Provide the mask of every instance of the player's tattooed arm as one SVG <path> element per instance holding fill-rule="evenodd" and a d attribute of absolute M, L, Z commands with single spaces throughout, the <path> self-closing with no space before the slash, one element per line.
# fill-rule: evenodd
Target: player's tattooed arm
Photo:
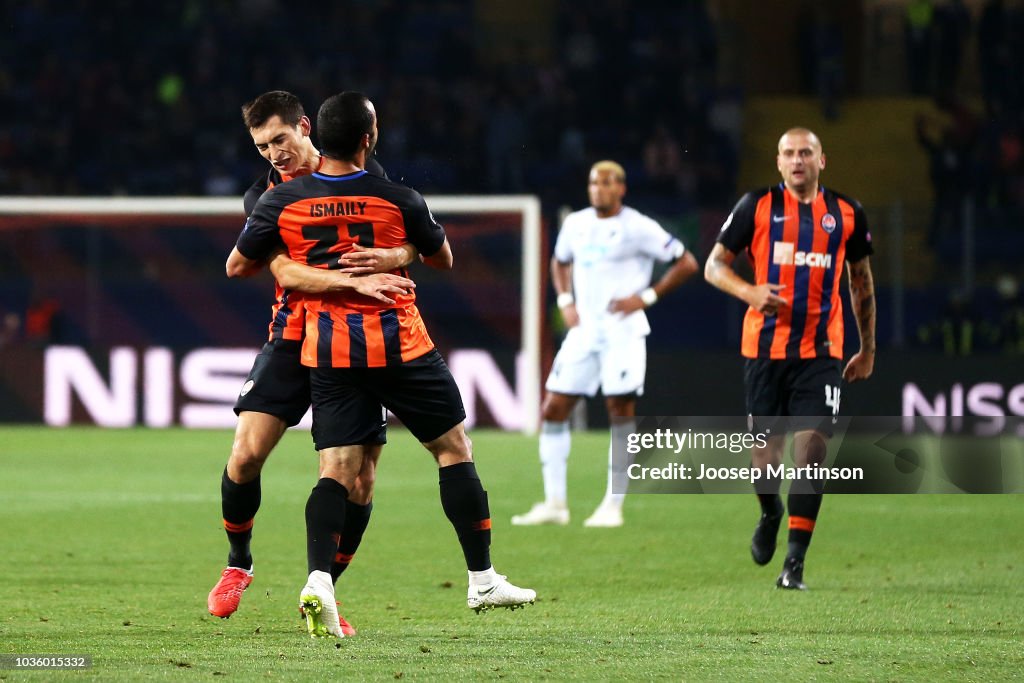
<path fill-rule="evenodd" d="M 876 310 L 873 279 L 869 258 L 866 257 L 854 263 L 846 263 L 850 282 L 851 300 L 861 342 L 860 350 L 852 357 L 844 370 L 843 378 L 850 382 L 869 378 L 873 371 L 876 346 L 875 332 L 876 324 Z"/>
<path fill-rule="evenodd" d="M 876 310 L 873 278 L 868 256 L 854 263 L 848 263 L 848 273 L 850 281 L 851 297 L 852 304 L 860 334 L 862 351 L 875 353 Z"/>

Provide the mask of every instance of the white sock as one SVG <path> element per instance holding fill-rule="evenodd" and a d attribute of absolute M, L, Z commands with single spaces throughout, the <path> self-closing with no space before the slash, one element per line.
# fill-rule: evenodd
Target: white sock
<path fill-rule="evenodd" d="M 318 570 L 314 570 L 309 575 L 307 581 L 307 585 L 311 585 L 320 584 L 321 587 L 328 588 L 333 592 L 334 590 L 334 584 L 331 576 L 329 572 Z"/>
<path fill-rule="evenodd" d="M 560 422 L 543 421 L 541 427 L 541 432 L 539 442 L 539 449 L 544 485 L 545 501 L 549 504 L 559 507 L 565 507 L 567 499 L 567 462 L 571 447 L 571 434 L 568 421 Z"/>
<path fill-rule="evenodd" d="M 602 504 L 621 508 L 623 504 L 628 487 L 629 478 L 626 474 L 631 458 L 626 449 L 627 436 L 636 431 L 636 422 L 634 418 L 613 418 L 611 429 L 611 435 L 609 447 L 606 492 Z M 614 457 L 617 452 L 619 457 Z"/>
<path fill-rule="evenodd" d="M 469 584 L 471 586 L 488 586 L 493 584 L 498 581 L 498 576 L 492 565 L 487 570 L 479 571 L 468 570 Z"/>

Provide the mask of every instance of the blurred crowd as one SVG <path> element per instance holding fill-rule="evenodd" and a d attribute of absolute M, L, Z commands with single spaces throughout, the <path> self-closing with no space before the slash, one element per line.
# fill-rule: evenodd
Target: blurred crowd
<path fill-rule="evenodd" d="M 906 7 L 905 28 L 908 79 L 912 93 L 934 97 L 940 116 L 920 116 L 916 122 L 918 142 L 928 153 L 934 197 L 927 242 L 948 260 L 958 259 L 962 244 L 960 229 L 969 210 L 991 239 L 977 242 L 981 261 L 999 258 L 1024 246 L 1024 233 L 1019 229 L 1024 222 L 1024 4 L 1018 1 L 986 0 L 972 12 L 962 0 L 911 0 Z M 980 85 L 981 101 L 976 105 L 960 97 L 958 85 L 965 81 L 964 64 L 970 44 L 977 50 L 972 63 L 977 64 L 976 82 Z"/>
<path fill-rule="evenodd" d="M 27 0 L 10 7 L 8 32 L 18 39 L 0 42 L 0 95 L 5 123 L 0 128 L 0 194 L 237 194 L 264 168 L 240 122 L 239 105 L 265 90 L 281 88 L 299 93 L 313 118 L 321 99 L 342 89 L 363 89 L 379 106 L 381 134 L 379 157 L 390 174 L 428 193 L 532 192 L 564 203 L 566 191 L 581 196 L 581 178 L 596 155 L 618 158 L 628 168 L 632 191 L 669 202 L 668 210 L 685 210 L 700 198 L 719 205 L 733 200 L 741 121 L 739 95 L 716 86 L 716 34 L 703 2 L 556 2 L 553 34 L 536 41 L 523 40 L 500 65 L 489 59 L 473 0 L 337 2 L 306 9 L 278 0 L 148 3 L 144 11 L 133 0 Z"/>
<path fill-rule="evenodd" d="M 305 11 L 281 0 L 192 0 L 141 5 L 133 0 L 29 0 L 10 4 L 8 32 L 17 39 L 0 42 L 0 194 L 238 194 L 263 168 L 240 121 L 239 105 L 266 89 L 285 88 L 300 94 L 312 115 L 321 99 L 341 89 L 363 89 L 378 105 L 382 135 L 378 156 L 392 175 L 426 192 L 463 193 L 531 192 L 560 204 L 580 194 L 580 177 L 597 157 L 616 157 L 627 169 L 633 198 L 654 213 L 727 206 L 735 199 L 743 109 L 740 88 L 719 81 L 719 32 L 704 0 L 653 2 L 551 0 L 546 35 L 489 46 L 493 33 L 474 0 L 344 0 Z M 962 0 L 909 0 L 904 9 L 908 91 L 936 97 L 948 118 L 918 123 L 919 139 L 930 155 L 937 200 L 933 236 L 943 231 L 948 207 L 966 193 L 1008 220 L 1024 206 L 1024 8 L 1015 0 L 985 0 L 969 9 Z M 815 5 L 801 26 L 805 87 L 820 93 L 828 116 L 839 116 L 844 44 L 829 8 Z M 985 112 L 974 112 L 955 96 L 969 45 L 975 45 Z"/>
<path fill-rule="evenodd" d="M 381 133 L 378 157 L 391 176 L 426 193 L 534 193 L 548 208 L 585 203 L 585 170 L 598 158 L 615 158 L 627 169 L 631 203 L 654 215 L 687 222 L 701 207 L 723 212 L 737 197 L 744 105 L 742 89 L 721 75 L 733 74 L 728 47 L 743 39 L 734 24 L 714 19 L 711 0 L 553 0 L 530 4 L 505 17 L 487 15 L 512 4 L 474 0 L 342 0 L 308 9 L 280 0 L 186 0 L 145 4 L 132 0 L 26 0 L 4 4 L 8 40 L 0 42 L 0 195 L 239 195 L 265 168 L 241 122 L 240 105 L 267 89 L 289 89 L 301 96 L 312 119 L 320 101 L 341 89 L 362 89 L 377 103 Z M 988 260 L 1021 277 L 1017 255 L 1024 247 L 1024 196 L 1024 0 L 908 0 L 902 5 L 874 6 L 897 19 L 895 37 L 907 59 L 904 92 L 934 98 L 939 114 L 922 115 L 916 123 L 918 141 L 929 157 L 934 196 L 928 242 L 949 264 L 960 262 L 965 211 L 971 212 L 978 233 L 974 256 L 982 269 Z M 845 36 L 838 5 L 805 2 L 797 29 L 803 90 L 820 95 L 826 117 L 842 117 L 842 97 L 850 84 L 848 54 L 857 36 Z M 0 341 L 26 332 L 8 320 L 0 328 Z M 511 28 L 531 12 L 535 36 Z"/>

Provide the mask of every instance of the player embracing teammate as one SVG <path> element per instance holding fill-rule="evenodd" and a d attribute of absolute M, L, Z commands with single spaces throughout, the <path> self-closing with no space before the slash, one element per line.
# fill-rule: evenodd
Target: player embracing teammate
<path fill-rule="evenodd" d="M 465 412 L 456 383 L 428 335 L 411 290 L 393 295 L 393 304 L 351 290 L 307 296 L 301 363 L 310 369 L 313 410 L 313 438 L 320 455 L 320 477 L 306 504 L 308 580 L 299 595 L 311 636 L 340 636 L 331 571 L 350 496 L 365 465 L 385 441 L 384 408 L 396 415 L 434 457 L 438 465 L 441 504 L 458 537 L 468 568 L 467 606 L 478 611 L 498 607 L 517 607 L 534 601 L 536 592 L 515 586 L 494 570 L 490 558 L 491 526 L 487 495 L 476 472 L 470 442 L 464 431 Z M 261 262 L 280 250 L 299 263 L 325 269 L 346 253 L 361 247 L 396 247 L 409 242 L 418 249 L 424 261 L 443 268 L 452 266 L 452 253 L 443 228 L 434 220 L 421 196 L 413 190 L 365 172 L 377 140 L 376 110 L 361 93 L 347 92 L 327 98 L 318 111 L 317 128 L 323 159 L 319 171 L 272 188 L 260 198 L 235 246 L 245 258 Z"/>

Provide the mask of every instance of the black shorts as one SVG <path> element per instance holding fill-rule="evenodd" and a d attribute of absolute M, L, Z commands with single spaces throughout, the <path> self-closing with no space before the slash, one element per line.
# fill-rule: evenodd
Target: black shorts
<path fill-rule="evenodd" d="M 244 411 L 261 412 L 280 418 L 290 427 L 298 423 L 310 406 L 310 391 L 309 368 L 302 366 L 300 360 L 301 342 L 279 339 L 267 342 L 260 351 L 233 407 L 236 415 Z"/>
<path fill-rule="evenodd" d="M 313 402 L 313 437 L 316 450 L 340 446 L 382 444 L 386 442 L 386 418 L 384 408 L 393 413 L 422 443 L 434 440 L 465 420 L 466 415 L 459 390 L 440 353 L 435 349 L 422 356 L 400 365 L 374 368 L 311 368 L 310 373 Z"/>
<path fill-rule="evenodd" d="M 841 361 L 835 358 L 789 359 L 776 360 L 757 358 L 746 360 L 744 370 L 747 414 L 753 417 L 751 431 L 758 431 L 784 423 L 786 431 L 798 431 L 812 429 L 831 435 L 831 426 L 839 411 L 841 384 Z M 774 419 L 780 417 L 790 417 L 785 421 Z"/>

